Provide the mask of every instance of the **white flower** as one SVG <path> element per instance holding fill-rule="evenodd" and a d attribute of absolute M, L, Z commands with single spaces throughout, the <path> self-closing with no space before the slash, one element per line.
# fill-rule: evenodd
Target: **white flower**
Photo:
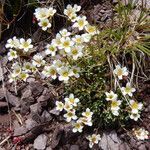
<path fill-rule="evenodd" d="M 80 72 L 80 68 L 75 66 L 74 66 L 71 68 L 72 74 L 71 76 L 76 76 L 74 77 L 79 78 L 80 77 L 79 72 Z"/>
<path fill-rule="evenodd" d="M 88 33 L 83 34 L 81 35 L 85 43 L 88 43 L 91 39 L 91 35 Z"/>
<path fill-rule="evenodd" d="M 35 66 L 39 67 L 45 64 L 45 60 L 43 60 L 43 57 L 39 54 L 37 54 L 33 56 L 32 64 Z"/>
<path fill-rule="evenodd" d="M 30 39 L 24 40 L 26 39 L 21 38 L 20 41 L 20 47 L 19 48 L 24 50 L 26 52 L 30 51 L 28 50 L 34 47 L 33 46 L 31 43 L 33 41 Z"/>
<path fill-rule="evenodd" d="M 17 63 L 16 63 L 12 65 L 13 72 L 13 76 L 17 77 L 21 72 L 21 68 L 19 64 Z"/>
<path fill-rule="evenodd" d="M 93 114 L 93 112 L 91 112 L 89 108 L 86 108 L 86 111 L 82 113 L 82 116 L 87 117 L 85 118 L 91 119 Z"/>
<path fill-rule="evenodd" d="M 76 3 L 73 7 L 73 8 L 75 12 L 79 12 L 81 10 L 81 6 L 78 6 Z"/>
<path fill-rule="evenodd" d="M 57 51 L 57 50 L 56 46 L 55 46 L 51 44 L 47 44 L 46 46 L 46 50 L 45 51 L 46 55 L 52 54 L 50 55 L 55 56 Z"/>
<path fill-rule="evenodd" d="M 139 113 L 137 112 L 142 109 L 143 105 L 142 103 L 139 103 L 133 100 L 130 100 L 129 104 L 130 102 L 131 112 L 131 113 L 135 114 Z"/>
<path fill-rule="evenodd" d="M 64 110 L 69 111 L 72 109 L 73 109 L 73 105 L 70 104 L 72 103 L 66 102 L 65 101 Z"/>
<path fill-rule="evenodd" d="M 54 60 L 53 63 L 54 66 L 56 67 L 57 71 L 61 69 L 61 68 L 64 64 L 61 60 L 57 59 L 59 60 Z"/>
<path fill-rule="evenodd" d="M 55 39 L 52 40 L 52 44 L 53 46 L 57 46 L 60 47 L 61 45 L 61 40 L 62 36 L 58 33 L 57 32 Z"/>
<path fill-rule="evenodd" d="M 37 20 L 41 20 L 46 19 L 53 16 L 56 12 L 56 10 L 50 7 L 49 9 L 47 8 L 37 8 L 35 9 L 35 13 L 34 14 L 37 19 Z"/>
<path fill-rule="evenodd" d="M 131 113 L 130 116 L 130 118 L 134 120 L 135 121 L 136 121 L 140 118 L 140 114 L 138 113 Z"/>
<path fill-rule="evenodd" d="M 130 83 L 128 82 L 126 85 L 126 87 L 122 87 L 121 90 L 123 94 L 124 95 L 128 95 L 132 97 L 133 96 L 133 92 L 137 91 L 136 90 L 136 89 L 131 87 Z"/>
<path fill-rule="evenodd" d="M 42 19 L 38 24 L 41 28 L 42 26 L 42 30 L 46 31 L 47 29 L 51 27 L 51 24 L 48 19 Z"/>
<path fill-rule="evenodd" d="M 15 35 L 12 39 L 8 39 L 7 42 L 8 43 L 4 46 L 7 48 L 19 48 L 20 43 L 18 39 L 17 39 Z"/>
<path fill-rule="evenodd" d="M 77 116 L 75 114 L 75 110 L 73 109 L 69 111 L 65 114 L 64 113 L 64 117 L 65 117 L 67 122 L 70 122 L 72 119 L 75 120 L 77 119 Z"/>
<path fill-rule="evenodd" d="M 86 16 L 81 16 L 80 18 L 80 16 L 76 18 L 77 22 L 74 23 L 72 27 L 76 27 L 80 30 L 83 30 L 84 28 L 88 23 L 86 19 Z"/>
<path fill-rule="evenodd" d="M 8 60 L 10 61 L 17 58 L 18 57 L 17 52 L 11 49 L 10 50 L 7 55 L 8 55 Z"/>
<path fill-rule="evenodd" d="M 55 66 L 53 65 L 49 66 L 45 66 L 43 72 L 42 70 L 43 75 L 45 75 L 47 77 L 51 77 L 52 79 L 56 79 L 57 77 L 57 71 Z"/>
<path fill-rule="evenodd" d="M 74 44 L 74 42 L 68 37 L 64 38 L 66 37 L 62 37 L 60 40 L 61 42 L 61 46 L 60 44 L 59 49 L 64 49 L 66 53 L 67 51 L 67 53 L 70 52 L 71 48 Z"/>
<path fill-rule="evenodd" d="M 64 30 L 60 30 L 59 33 L 60 33 L 62 37 L 67 37 L 71 35 L 71 33 L 66 30 L 68 29 L 62 29 Z"/>
<path fill-rule="evenodd" d="M 29 62 L 25 62 L 23 66 L 23 70 L 26 72 L 31 72 L 32 70 L 32 64 Z"/>
<path fill-rule="evenodd" d="M 88 23 L 85 27 L 85 29 L 90 35 L 94 35 L 99 34 L 99 32 L 97 28 L 95 27 L 97 26 L 92 26 L 89 24 Z"/>
<path fill-rule="evenodd" d="M 74 133 L 79 132 L 81 133 L 83 129 L 83 125 L 81 121 L 80 120 L 76 120 L 78 121 L 74 123 L 73 126 L 74 127 L 73 130 Z"/>
<path fill-rule="evenodd" d="M 80 117 L 79 120 L 84 124 L 88 126 L 92 126 L 93 123 L 92 122 L 91 118 L 84 117 Z"/>
<path fill-rule="evenodd" d="M 148 134 L 149 136 L 149 132 L 143 128 L 138 128 L 140 129 L 133 129 L 133 131 L 135 135 L 138 140 L 142 140 L 149 139 Z"/>
<path fill-rule="evenodd" d="M 78 59 L 78 58 L 83 56 L 82 50 L 82 46 L 74 46 L 72 47 L 71 48 L 71 52 L 70 50 L 69 55 L 71 55 L 75 61 L 76 60 Z"/>
<path fill-rule="evenodd" d="M 117 100 L 118 95 L 116 94 L 112 91 L 108 92 L 110 93 L 106 92 L 105 91 L 106 97 L 107 102 L 108 101 Z"/>
<path fill-rule="evenodd" d="M 121 101 L 119 100 L 114 100 L 112 101 L 111 102 L 111 110 L 113 114 L 113 115 L 118 116 L 119 115 L 118 110 L 120 109 Z"/>
<path fill-rule="evenodd" d="M 26 82 L 26 81 L 29 76 L 30 75 L 25 72 L 21 72 L 19 75 L 19 78 L 24 81 Z"/>
<path fill-rule="evenodd" d="M 71 39 L 78 45 L 79 43 L 79 45 L 83 43 L 84 41 L 83 37 L 80 35 L 76 35 Z"/>
<path fill-rule="evenodd" d="M 88 139 L 90 143 L 89 142 L 89 147 L 92 148 L 94 144 L 98 144 L 101 139 L 100 135 L 98 134 L 92 134 L 92 135 L 87 137 L 87 139 Z"/>
<path fill-rule="evenodd" d="M 73 105 L 71 103 L 67 102 L 65 102 L 64 109 L 64 110 L 69 111 L 72 109 L 73 109 Z"/>
<path fill-rule="evenodd" d="M 48 9 L 49 15 L 50 17 L 54 16 L 55 12 L 56 14 L 56 9 L 55 9 L 51 7 L 49 8 Z"/>
<path fill-rule="evenodd" d="M 128 75 L 128 71 L 126 67 L 121 68 L 120 65 L 117 65 L 115 71 L 114 69 L 114 74 L 116 74 L 118 76 L 119 80 L 122 80 L 123 76 L 127 76 Z"/>
<path fill-rule="evenodd" d="M 77 106 L 77 104 L 79 101 L 79 99 L 74 97 L 74 94 L 70 93 L 72 94 L 68 95 L 70 96 L 65 98 L 65 102 L 67 102 L 74 106 Z"/>
<path fill-rule="evenodd" d="M 12 73 L 9 75 L 8 76 L 10 84 L 11 83 L 14 81 L 16 81 L 16 75 Z"/>
<path fill-rule="evenodd" d="M 68 16 L 69 19 L 73 22 L 77 21 L 76 20 L 77 15 L 76 12 L 80 11 L 81 7 L 81 6 L 74 5 L 74 7 L 70 6 L 72 5 L 67 5 L 66 9 L 64 9 L 64 13 L 67 17 Z"/>
<path fill-rule="evenodd" d="M 59 70 L 58 71 L 58 72 L 60 76 L 59 75 L 59 80 L 62 81 L 67 82 L 68 81 L 70 76 L 71 76 L 71 70 L 67 67 L 63 67 Z"/>
<path fill-rule="evenodd" d="M 64 104 L 62 102 L 58 101 L 56 101 L 56 110 L 62 111 L 64 108 Z"/>

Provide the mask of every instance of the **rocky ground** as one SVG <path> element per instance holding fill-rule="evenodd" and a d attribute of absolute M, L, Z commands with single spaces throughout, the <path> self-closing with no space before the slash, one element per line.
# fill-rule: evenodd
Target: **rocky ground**
<path fill-rule="evenodd" d="M 72 129 L 71 124 L 66 124 L 62 116 L 60 116 L 58 111 L 55 110 L 55 102 L 59 97 L 60 94 L 63 93 L 63 85 L 60 83 L 53 83 L 48 89 L 47 85 L 40 81 L 37 81 L 33 78 L 29 78 L 27 83 L 20 82 L 20 84 L 16 86 L 7 82 L 7 75 L 8 71 L 6 66 L 9 65 L 5 56 L 6 52 L 4 45 L 5 41 L 2 41 L 0 53 L 3 57 L 0 63 L 1 66 L 0 71 L 0 150 L 32 150 L 36 149 L 41 150 L 89 150 L 88 142 L 85 137 L 88 135 L 86 129 L 83 134 L 72 133 Z M 150 133 L 150 81 L 140 81 L 139 92 L 138 96 L 144 101 L 145 108 L 142 114 L 142 121 L 133 125 L 128 128 L 122 128 L 117 130 L 107 131 L 102 131 L 102 139 L 99 144 L 93 147 L 94 150 L 133 150 L 131 149 L 140 150 L 150 150 L 150 141 L 138 141 L 130 132 L 132 128 L 140 126 L 145 127 Z M 83 13 L 87 15 L 90 22 L 95 22 L 100 23 L 102 28 L 109 26 L 111 16 L 113 15 L 112 5 L 116 5 L 116 1 L 103 1 L 99 2 L 99 0 L 95 1 L 88 1 L 84 0 L 80 2 L 84 9 Z"/>

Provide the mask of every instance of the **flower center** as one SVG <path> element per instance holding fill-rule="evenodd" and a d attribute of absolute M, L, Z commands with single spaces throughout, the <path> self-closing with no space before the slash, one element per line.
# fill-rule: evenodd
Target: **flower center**
<path fill-rule="evenodd" d="M 68 77 L 69 73 L 67 71 L 63 73 L 64 78 L 65 77 Z"/>
<path fill-rule="evenodd" d="M 29 46 L 28 42 L 24 42 L 23 46 L 26 48 Z"/>
<path fill-rule="evenodd" d="M 56 72 L 53 68 L 51 71 L 50 69 L 50 74 L 53 75 L 57 74 L 56 73 Z"/>
<path fill-rule="evenodd" d="M 70 44 L 69 41 L 65 41 L 63 44 L 64 47 L 69 47 Z"/>
<path fill-rule="evenodd" d="M 111 106 L 112 107 L 117 107 L 118 106 L 118 102 L 116 101 L 112 101 Z"/>
<path fill-rule="evenodd" d="M 83 20 L 79 20 L 78 22 L 79 26 L 83 26 L 84 25 L 84 21 Z"/>
<path fill-rule="evenodd" d="M 132 109 L 138 109 L 138 105 L 135 101 L 131 106 Z"/>
<path fill-rule="evenodd" d="M 48 23 L 47 22 L 43 22 L 42 25 L 43 27 L 47 27 Z"/>
<path fill-rule="evenodd" d="M 77 55 L 78 54 L 78 50 L 77 49 L 73 49 L 72 52 L 72 54 Z"/>
<path fill-rule="evenodd" d="M 121 76 L 123 73 L 122 69 L 120 68 L 119 67 L 117 74 L 119 76 Z"/>

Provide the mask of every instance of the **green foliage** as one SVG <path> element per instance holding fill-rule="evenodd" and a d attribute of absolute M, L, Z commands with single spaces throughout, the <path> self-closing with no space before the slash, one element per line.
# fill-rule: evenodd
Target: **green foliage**
<path fill-rule="evenodd" d="M 95 126 L 104 127 L 108 128 L 126 124 L 127 120 L 129 120 L 128 108 L 127 107 L 127 102 L 124 98 L 119 89 L 117 92 L 119 99 L 123 101 L 120 111 L 119 116 L 115 117 L 110 110 L 110 103 L 105 100 L 106 96 L 105 97 L 105 92 L 113 89 L 112 84 L 114 84 L 114 80 L 112 80 L 111 71 L 107 61 L 107 55 L 117 58 L 122 52 L 130 55 L 133 61 L 138 61 L 139 51 L 145 55 L 150 55 L 150 49 L 149 51 L 150 45 L 150 38 L 147 31 L 148 29 L 147 11 L 142 9 L 140 11 L 140 15 L 133 22 L 133 12 L 135 4 L 130 3 L 125 7 L 123 4 L 119 3 L 115 10 L 117 11 L 117 15 L 113 18 L 112 22 L 113 22 L 111 27 L 100 31 L 99 35 L 94 37 L 86 48 L 87 56 L 85 56 L 80 60 L 78 61 L 77 65 L 81 68 L 82 72 L 80 78 L 76 80 L 72 80 L 66 88 L 66 94 L 73 93 L 80 99 L 81 103 L 78 109 L 79 112 L 85 111 L 86 108 L 90 108 L 94 112 L 93 121 Z M 123 64 L 126 64 L 125 60 Z"/>

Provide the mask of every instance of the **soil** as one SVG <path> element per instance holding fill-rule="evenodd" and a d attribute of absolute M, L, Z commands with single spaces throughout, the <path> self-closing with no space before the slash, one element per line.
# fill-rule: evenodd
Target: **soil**
<path fill-rule="evenodd" d="M 3 56 L 2 60 L 0 61 L 3 69 L 0 73 L 0 150 L 32 150 L 36 149 L 55 150 L 89 150 L 88 141 L 86 140 L 87 132 L 86 130 L 81 134 L 76 133 L 72 133 L 72 128 L 70 124 L 66 124 L 63 118 L 58 111 L 55 110 L 55 102 L 59 97 L 60 94 L 63 93 L 63 85 L 58 82 L 54 83 L 49 87 L 41 82 L 37 81 L 33 78 L 29 78 L 27 83 L 21 82 L 17 85 L 16 90 L 12 84 L 8 83 L 7 78 L 8 73 L 5 67 L 7 63 L 6 59 L 6 55 L 7 51 L 4 45 L 7 39 L 11 36 L 8 31 L 3 33 L 3 37 L 0 46 L 0 55 Z M 138 97 L 144 101 L 144 109 L 142 113 L 142 121 L 135 123 L 125 130 L 121 128 L 117 130 L 109 131 L 102 131 L 102 138 L 101 142 L 97 145 L 92 148 L 95 150 L 133 150 L 131 149 L 140 150 L 150 150 L 150 140 L 138 141 L 131 133 L 131 129 L 134 127 L 143 127 L 150 132 L 150 81 L 142 81 L 142 79 L 139 83 Z M 113 14 L 113 6 L 117 4 L 117 2 L 113 0 L 112 1 L 90 0 L 82 0 L 77 2 L 83 7 L 82 13 L 88 16 L 88 20 L 92 23 L 101 23 L 101 28 L 105 28 L 110 25 L 110 20 Z M 42 39 L 46 39 L 48 35 L 44 35 L 40 30 L 36 30 L 35 24 L 32 31 L 34 40 L 37 42 Z M 18 31 L 14 31 L 13 35 L 17 35 L 21 36 L 20 29 L 24 30 L 27 35 L 29 32 L 26 27 L 20 25 L 27 16 L 23 16 L 20 22 L 15 25 Z M 39 49 L 43 49 L 43 44 L 42 41 L 39 45 Z M 54 33 L 63 26 L 57 26 L 58 29 L 54 29 Z M 4 82 L 2 82 L 1 74 L 4 74 Z M 29 25 L 31 26 L 31 19 L 29 19 Z M 148 65 L 147 67 L 148 71 L 150 69 Z M 26 11 L 31 14 L 30 10 Z M 36 35 L 40 35 L 37 39 Z M 12 26 L 9 30 L 12 31 Z M 77 3 L 74 1 L 71 3 Z M 3 86 L 5 83 L 5 89 Z"/>

